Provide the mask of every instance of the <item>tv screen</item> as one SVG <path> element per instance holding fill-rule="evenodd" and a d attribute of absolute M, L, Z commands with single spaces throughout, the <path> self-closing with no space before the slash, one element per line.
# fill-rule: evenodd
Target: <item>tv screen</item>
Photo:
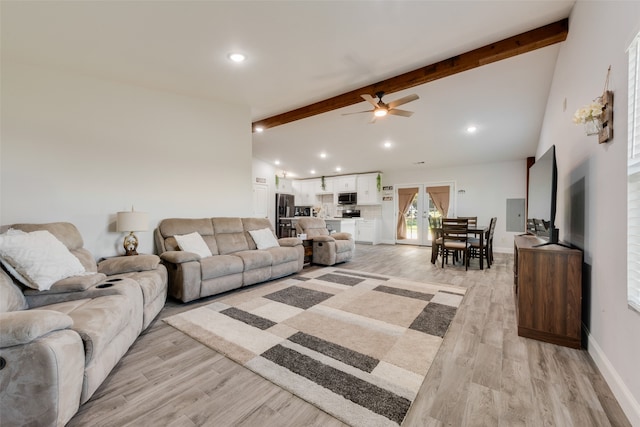
<path fill-rule="evenodd" d="M 529 169 L 528 203 L 527 226 L 527 230 L 540 238 L 555 244 L 558 240 L 557 231 L 555 227 L 556 204 L 557 190 L 557 167 L 555 153 L 555 146 L 551 146 L 549 150 L 542 155 Z"/>

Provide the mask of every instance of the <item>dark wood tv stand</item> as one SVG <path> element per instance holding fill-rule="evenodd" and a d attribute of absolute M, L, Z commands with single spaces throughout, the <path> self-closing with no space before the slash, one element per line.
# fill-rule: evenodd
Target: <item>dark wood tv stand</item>
<path fill-rule="evenodd" d="M 514 278 L 518 335 L 573 348 L 581 348 L 582 260 L 582 251 L 555 244 L 539 246 L 544 241 L 532 235 L 515 236 L 514 245 Z"/>

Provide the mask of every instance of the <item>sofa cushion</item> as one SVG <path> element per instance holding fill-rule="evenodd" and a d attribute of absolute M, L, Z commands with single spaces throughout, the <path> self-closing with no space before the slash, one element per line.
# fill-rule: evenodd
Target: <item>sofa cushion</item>
<path fill-rule="evenodd" d="M 108 276 L 125 273 L 134 272 L 154 270 L 157 269 L 161 259 L 156 255 L 146 254 L 147 255 L 125 256 L 112 257 L 99 262 L 98 267 L 100 272 Z"/>
<path fill-rule="evenodd" d="M 233 274 L 242 273 L 244 269 L 242 258 L 232 255 L 218 255 L 215 256 L 204 258 L 200 260 L 202 276 L 202 280 L 205 280 Z"/>
<path fill-rule="evenodd" d="M 0 334 L 0 348 L 29 343 L 36 339 L 54 331 L 70 328 L 73 323 L 71 317 L 55 311 L 33 309 L 35 310 L 28 310 L 6 313 L 1 316 L 2 330 Z"/>
<path fill-rule="evenodd" d="M 83 341 L 85 352 L 85 365 L 89 365 L 97 355 L 100 355 L 128 324 L 133 321 L 135 308 L 133 302 L 125 295 L 107 295 L 96 298 L 71 301 L 48 305 L 45 309 L 67 314 L 73 321 L 72 329 L 79 333 Z"/>
<path fill-rule="evenodd" d="M 58 281 L 53 284 L 49 290 L 45 291 L 40 291 L 33 289 L 25 289 L 24 292 L 25 296 L 34 295 L 52 294 L 84 291 L 98 284 L 106 279 L 106 275 L 101 273 L 89 273 L 85 275 L 69 277 Z"/>
<path fill-rule="evenodd" d="M 203 238 L 213 255 L 219 254 L 214 234 L 213 225 L 211 219 L 207 218 L 200 219 L 180 218 L 163 219 L 158 226 L 158 230 L 163 239 L 164 248 L 159 244 L 158 250 L 161 252 L 179 250 L 179 246 L 174 237 L 176 235 L 183 235 L 196 232 Z"/>
<path fill-rule="evenodd" d="M 182 235 L 175 235 L 174 237 L 176 240 L 181 251 L 194 253 L 198 255 L 202 258 L 207 257 L 213 255 L 206 243 L 200 234 L 196 232 L 191 233 Z"/>
<path fill-rule="evenodd" d="M 22 277 L 15 277 L 24 280 L 24 284 L 35 289 L 47 290 L 57 281 L 75 275 L 83 274 L 86 270 L 77 257 L 73 255 L 63 243 L 47 230 L 37 230 L 29 233 L 13 233 L 0 236 L 0 256 L 14 268 Z"/>
<path fill-rule="evenodd" d="M 272 265 L 278 265 L 286 262 L 293 261 L 297 261 L 299 257 L 299 252 L 298 248 L 294 247 L 276 247 L 270 248 L 265 250 L 270 253 L 272 258 Z"/>
<path fill-rule="evenodd" d="M 244 264 L 244 271 L 246 271 L 266 267 L 272 266 L 272 258 L 271 253 L 267 250 L 249 250 L 247 251 L 242 251 L 234 253 L 234 256 L 240 257 Z"/>
<path fill-rule="evenodd" d="M 258 250 L 261 250 L 280 246 L 272 230 L 268 228 L 263 229 L 255 230 L 249 230 L 249 233 L 256 246 Z"/>
<path fill-rule="evenodd" d="M 27 302 L 20 288 L 16 285 L 8 274 L 4 270 L 0 269 L 0 313 L 13 311 L 24 310 L 28 308 Z"/>
<path fill-rule="evenodd" d="M 241 218 L 224 218 L 212 218 L 216 241 L 219 253 L 226 255 L 241 251 L 245 251 L 250 249 L 244 230 Z"/>

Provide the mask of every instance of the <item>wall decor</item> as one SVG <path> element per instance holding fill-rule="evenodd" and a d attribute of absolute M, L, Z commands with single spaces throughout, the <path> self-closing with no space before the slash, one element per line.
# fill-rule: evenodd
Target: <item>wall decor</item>
<path fill-rule="evenodd" d="M 598 139 L 599 143 L 604 143 L 610 141 L 613 137 L 613 92 L 608 90 L 608 86 L 611 66 L 609 66 L 605 83 L 603 94 L 595 99 L 589 104 L 576 110 L 573 117 L 574 124 L 583 124 L 587 136 L 598 135 Z"/>

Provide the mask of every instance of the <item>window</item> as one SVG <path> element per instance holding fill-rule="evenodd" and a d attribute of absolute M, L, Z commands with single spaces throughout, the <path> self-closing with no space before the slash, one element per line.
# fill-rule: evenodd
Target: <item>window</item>
<path fill-rule="evenodd" d="M 629 47 L 629 94 L 628 99 L 629 103 L 628 130 L 628 183 L 627 187 L 628 207 L 627 241 L 628 289 L 628 305 L 640 313 L 640 32 Z"/>

